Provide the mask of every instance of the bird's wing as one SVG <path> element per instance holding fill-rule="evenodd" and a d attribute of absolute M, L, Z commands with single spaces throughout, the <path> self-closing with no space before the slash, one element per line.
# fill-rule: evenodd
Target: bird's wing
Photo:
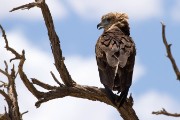
<path fill-rule="evenodd" d="M 103 33 L 98 40 L 96 46 L 96 56 L 99 73 L 100 77 L 101 83 L 112 90 L 116 90 L 121 93 L 119 100 L 122 104 L 125 101 L 128 93 L 129 88 L 131 85 L 132 81 L 132 77 L 134 64 L 136 51 L 135 50 L 135 45 L 131 38 L 128 36 L 124 35 L 120 29 L 112 29 L 108 31 Z"/>

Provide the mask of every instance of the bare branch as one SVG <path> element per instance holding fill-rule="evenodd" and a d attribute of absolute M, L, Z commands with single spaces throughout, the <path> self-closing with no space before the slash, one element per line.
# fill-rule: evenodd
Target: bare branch
<path fill-rule="evenodd" d="M 176 113 L 171 113 L 167 112 L 163 107 L 162 110 L 156 112 L 152 112 L 152 114 L 159 115 L 163 115 L 175 117 L 180 117 L 180 114 Z"/>
<path fill-rule="evenodd" d="M 40 94 L 42 93 L 38 91 L 29 80 L 23 70 L 23 65 L 25 61 L 25 52 L 23 49 L 22 54 L 23 55 L 21 55 L 13 49 L 14 48 L 9 47 L 7 38 L 6 37 L 5 31 L 4 30 L 2 26 L 0 24 L 0 27 L 2 31 L 3 36 L 5 41 L 6 47 L 7 50 L 11 52 L 11 53 L 15 55 L 15 58 L 11 59 L 10 62 L 13 60 L 17 59 L 21 59 L 20 60 L 18 68 L 18 72 L 21 78 L 25 85 L 28 89 L 36 98 L 40 98 L 42 94 Z M 7 76 L 7 73 L 6 73 L 0 69 L 0 73 L 1 72 Z M 13 72 L 13 76 L 16 76 L 15 73 L 16 72 Z"/>
<path fill-rule="evenodd" d="M 165 28 L 165 24 L 161 22 L 162 26 L 162 34 L 163 42 L 166 48 L 167 54 L 167 56 L 170 60 L 173 67 L 173 68 L 178 80 L 180 80 L 180 73 L 175 61 L 175 59 L 174 59 L 172 54 L 171 51 L 171 45 L 173 44 L 168 44 L 167 39 L 166 41 Z"/>
<path fill-rule="evenodd" d="M 55 76 L 52 71 L 50 72 L 55 82 L 61 87 L 65 86 L 59 82 L 59 81 Z"/>
<path fill-rule="evenodd" d="M 7 88 L 8 84 L 2 81 L 0 81 L 0 83 L 3 83 L 1 84 L 0 85 L 0 89 L 2 87 Z"/>
<path fill-rule="evenodd" d="M 51 44 L 51 47 L 54 58 L 56 68 L 58 71 L 62 80 L 64 83 L 66 85 L 71 87 L 75 85 L 75 83 L 72 79 L 67 69 L 65 64 L 64 63 L 64 57 L 62 55 L 62 51 L 60 45 L 59 37 L 57 35 L 55 30 L 54 25 L 50 11 L 46 3 L 44 2 L 42 2 L 40 7 L 43 15 L 44 19 L 48 32 L 49 39 Z"/>
<path fill-rule="evenodd" d="M 59 87 L 49 85 L 49 84 L 44 83 L 34 78 L 31 78 L 31 79 L 33 83 L 34 84 L 35 84 L 42 87 L 43 88 L 47 90 L 53 90 L 58 88 Z"/>
<path fill-rule="evenodd" d="M 4 61 L 5 66 L 5 70 L 8 74 L 8 65 L 6 61 Z"/>
<path fill-rule="evenodd" d="M 30 111 L 26 111 L 22 113 L 21 114 L 21 119 L 23 115 L 29 112 Z"/>
<path fill-rule="evenodd" d="M 7 38 L 4 30 L 2 26 L 0 24 L 0 28 L 2 32 L 2 35 L 4 39 L 6 44 L 5 48 L 9 51 L 11 51 L 16 57 L 11 59 L 10 62 L 13 60 L 18 59 L 22 58 L 21 57 L 21 55 L 16 52 L 13 48 L 9 47 Z"/>
<path fill-rule="evenodd" d="M 25 52 L 21 52 L 23 53 L 18 67 L 18 72 L 20 76 L 21 79 L 30 92 L 38 99 L 42 96 L 42 92 L 39 92 L 30 81 L 27 76 L 23 70 L 23 66 L 25 61 Z"/>
<path fill-rule="evenodd" d="M 39 7 L 40 4 L 36 2 L 34 2 L 24 5 L 14 8 L 9 12 L 11 12 L 21 9 L 21 10 L 28 9 L 29 10 L 31 8 L 35 7 Z"/>
<path fill-rule="evenodd" d="M 35 103 L 36 107 L 40 107 L 41 104 L 50 100 L 52 100 L 58 98 L 62 98 L 68 96 L 70 96 L 80 98 L 86 99 L 94 101 L 98 101 L 103 102 L 116 108 L 117 110 L 120 114 L 124 120 L 138 120 L 138 118 L 135 112 L 132 107 L 132 98 L 127 99 L 127 102 L 124 103 L 122 107 L 114 106 L 114 105 L 109 99 L 106 94 L 105 89 L 101 88 L 99 88 L 92 86 L 87 86 L 77 85 L 73 87 L 68 87 L 66 86 L 57 88 L 57 89 L 50 91 L 44 94 L 43 98 L 39 99 L 39 101 Z"/>
<path fill-rule="evenodd" d="M 5 70 L 4 72 L 1 68 L 0 70 L 0 74 L 1 73 L 7 77 L 9 82 L 11 81 L 9 81 L 11 76 L 8 72 L 8 65 L 6 61 L 4 61 L 5 65 Z M 8 85 L 7 83 L 6 85 Z"/>
<path fill-rule="evenodd" d="M 7 72 L 2 70 L 3 69 L 0 69 L 0 73 L 1 73 L 8 77 L 10 76 Z"/>
<path fill-rule="evenodd" d="M 0 72 L 4 74 L 8 79 L 8 83 L 6 87 L 7 91 L 7 93 L 0 89 L 0 93 L 5 99 L 8 105 L 9 110 L 7 114 L 6 109 L 5 107 L 5 113 L 3 117 L 6 117 L 3 119 L 10 120 L 20 120 L 21 118 L 19 110 L 19 107 L 17 99 L 17 95 L 15 83 L 15 68 L 13 64 L 13 68 L 11 70 L 11 74 L 8 73 L 8 66 L 6 62 L 4 62 L 6 67 L 5 70 L 6 71 L 4 71 L 0 69 Z M 5 84 L 5 82 L 0 82 L 3 83 Z"/>
<path fill-rule="evenodd" d="M 9 96 L 2 90 L 0 88 L 0 93 L 6 100 L 8 105 L 10 105 L 12 101 L 11 100 Z"/>
<path fill-rule="evenodd" d="M 175 61 L 175 60 L 172 55 L 171 50 L 171 45 L 173 44 L 168 44 L 167 39 L 166 41 L 165 27 L 166 27 L 164 23 L 162 22 L 161 21 L 162 27 L 162 34 L 163 42 L 165 46 L 167 54 L 167 56 L 171 62 L 172 65 L 175 73 L 177 77 L 178 80 L 180 80 L 180 73 Z M 153 110 L 152 114 L 159 115 L 163 115 L 175 117 L 180 117 L 180 114 L 176 113 L 171 113 L 167 112 L 163 107 L 162 110 L 155 112 Z"/>
<path fill-rule="evenodd" d="M 68 86 L 60 87 L 58 89 L 51 91 L 50 91 L 46 93 L 45 94 L 44 98 L 40 99 L 36 104 L 37 108 L 38 107 L 43 103 L 53 99 L 66 97 L 67 96 L 71 96 L 81 98 L 87 99 L 95 101 L 97 100 L 103 102 L 104 102 L 111 105 L 111 104 L 110 100 L 106 97 L 106 93 L 105 93 L 104 89 L 98 89 L 97 87 L 83 86 L 77 85 L 73 87 L 66 87 Z"/>
<path fill-rule="evenodd" d="M 60 42 L 58 37 L 54 28 L 54 25 L 50 11 L 47 5 L 44 0 L 39 0 L 38 2 L 26 4 L 27 5 L 23 5 L 19 7 L 17 7 L 11 10 L 11 12 L 15 10 L 21 9 L 23 8 L 28 9 L 26 8 L 31 8 L 35 6 L 36 6 L 40 7 L 43 15 L 46 26 L 48 31 L 49 39 L 51 44 L 52 52 L 54 57 L 55 65 L 65 85 L 69 86 L 73 86 L 75 83 L 72 79 L 64 63 L 64 59 L 62 55 L 62 51 L 60 46 Z"/>

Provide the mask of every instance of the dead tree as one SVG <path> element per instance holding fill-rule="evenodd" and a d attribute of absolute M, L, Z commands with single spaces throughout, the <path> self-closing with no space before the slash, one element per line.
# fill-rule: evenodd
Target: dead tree
<path fill-rule="evenodd" d="M 177 66 L 174 58 L 171 52 L 171 45 L 173 44 L 168 44 L 166 37 L 165 30 L 165 24 L 164 23 L 160 23 L 162 24 L 162 36 L 163 42 L 165 46 L 167 54 L 167 56 L 169 59 L 171 63 L 177 78 L 177 80 L 180 80 L 180 72 Z M 180 114 L 176 113 L 171 113 L 167 112 L 163 107 L 162 110 L 154 112 L 152 112 L 152 114 L 159 115 L 163 115 L 175 117 L 180 117 Z"/>
<path fill-rule="evenodd" d="M 19 110 L 18 100 L 17 95 L 16 89 L 15 80 L 17 76 L 18 72 L 15 71 L 15 67 L 13 63 L 13 66 L 11 70 L 11 72 L 9 72 L 9 67 L 6 61 L 4 61 L 5 66 L 5 70 L 0 69 L 0 73 L 2 73 L 5 77 L 6 75 L 6 77 L 8 81 L 7 83 L 3 81 L 0 81 L 0 93 L 5 99 L 7 103 L 8 107 L 8 111 L 6 110 L 6 106 L 5 108 L 5 112 L 4 114 L 0 114 L 0 120 L 20 120 L 22 119 L 22 115 L 25 113 L 27 113 L 27 111 L 21 114 Z M 12 51 L 15 54 L 19 54 L 16 51 L 9 47 L 5 32 L 1 25 L 0 24 L 0 28 L 2 32 L 2 37 L 3 35 L 6 44 L 5 48 L 8 50 Z M 14 59 L 9 60 L 11 61 Z"/>
<path fill-rule="evenodd" d="M 92 86 L 87 86 L 81 85 L 75 82 L 68 71 L 66 66 L 64 62 L 65 58 L 66 57 L 63 57 L 59 38 L 55 30 L 54 25 L 50 11 L 47 4 L 46 4 L 45 0 L 34 0 L 36 1 L 28 4 L 27 4 L 14 8 L 9 12 L 12 12 L 21 9 L 30 9 L 34 7 L 38 7 L 41 10 L 44 20 L 48 33 L 51 48 L 54 59 L 54 64 L 58 72 L 63 83 L 60 82 L 55 75 L 51 72 L 53 79 L 57 84 L 57 86 L 53 86 L 42 82 L 38 80 L 35 78 L 31 78 L 31 79 L 28 77 L 23 69 L 23 65 L 25 64 L 26 57 L 25 59 L 25 52 L 23 49 L 22 53 L 19 53 L 8 45 L 8 41 L 5 36 L 5 31 L 3 36 L 5 40 L 6 44 L 6 49 L 16 56 L 13 58 L 9 61 L 18 60 L 19 60 L 18 69 L 18 74 L 26 87 L 37 99 L 35 106 L 38 108 L 41 104 L 57 98 L 62 98 L 68 96 L 91 100 L 94 101 L 98 101 L 103 102 L 116 108 L 120 115 L 124 120 L 138 120 L 138 118 L 133 107 L 133 100 L 132 96 L 129 97 L 122 107 L 115 106 L 108 98 L 107 96 L 104 88 L 100 88 Z M 38 90 L 34 85 L 37 85 L 47 90 L 49 91 L 47 92 L 43 92 Z M 7 96 L 1 93 L 6 99 L 7 102 L 9 100 Z M 15 71 L 14 69 L 13 67 L 13 71 Z M 6 72 L 3 73 L 7 74 Z"/>

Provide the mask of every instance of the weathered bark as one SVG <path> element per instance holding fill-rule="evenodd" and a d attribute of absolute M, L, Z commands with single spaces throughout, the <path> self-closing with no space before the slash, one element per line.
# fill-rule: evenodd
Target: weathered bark
<path fill-rule="evenodd" d="M 50 11 L 47 5 L 44 0 L 36 0 L 36 2 L 31 3 L 12 9 L 11 12 L 16 10 L 23 9 L 29 9 L 34 7 L 38 7 L 41 9 L 42 13 L 48 33 L 49 38 L 53 56 L 56 68 L 64 84 L 60 83 L 51 71 L 51 74 L 54 80 L 58 85 L 59 86 L 52 86 L 47 84 L 40 81 L 35 78 L 32 78 L 32 82 L 30 81 L 28 77 L 23 70 L 23 66 L 25 62 L 25 52 L 23 49 L 22 54 L 17 53 L 14 49 L 13 49 L 9 47 L 6 49 L 10 51 L 16 56 L 12 60 L 18 59 L 20 60 L 18 68 L 18 72 L 23 82 L 27 88 L 38 100 L 35 105 L 39 108 L 42 103 L 58 98 L 62 98 L 68 96 L 76 97 L 90 100 L 103 102 L 116 108 L 119 113 L 124 120 L 138 120 L 138 118 L 132 106 L 133 106 L 133 101 L 132 97 L 128 98 L 124 105 L 123 106 L 119 108 L 113 104 L 111 102 L 108 98 L 107 96 L 104 88 L 99 88 L 92 86 L 85 86 L 77 84 L 74 80 L 72 80 L 71 76 L 68 71 L 64 62 L 64 58 L 62 54 L 62 50 L 61 50 L 59 37 L 57 36 Z M 48 92 L 43 92 L 39 91 L 35 88 L 34 84 L 35 84 L 43 88 L 48 90 Z M 6 42 L 7 47 L 8 46 L 8 42 Z"/>
<path fill-rule="evenodd" d="M 177 66 L 174 58 L 171 52 L 171 45 L 173 44 L 168 44 L 167 39 L 166 41 L 165 29 L 165 25 L 162 23 L 161 22 L 162 26 L 162 34 L 163 42 L 166 48 L 167 56 L 169 59 L 171 63 L 175 73 L 177 77 L 177 80 L 180 80 L 180 72 Z"/>
<path fill-rule="evenodd" d="M 6 68 L 5 66 L 5 70 L 0 69 L 0 73 L 1 73 L 5 76 L 7 77 L 8 81 L 6 84 L 5 82 L 1 81 L 2 84 L 0 85 L 0 93 L 5 99 L 8 105 L 8 112 L 6 111 L 6 107 L 5 110 L 5 114 L 1 115 L 0 119 L 5 120 L 5 119 L 8 120 L 21 120 L 22 116 L 19 110 L 18 100 L 17 95 L 15 83 L 15 81 L 17 74 L 15 70 L 14 64 L 13 66 L 10 73 L 8 71 L 8 65 L 6 61 L 4 61 Z M 5 48 L 8 50 L 9 50 L 16 55 L 17 53 L 16 51 L 8 46 L 8 43 L 5 32 L 1 25 L 0 24 L 0 28 L 2 32 L 2 36 L 4 37 L 6 44 Z M 4 91 L 5 88 L 7 92 Z M 4 88 L 3 91 L 1 88 Z"/>

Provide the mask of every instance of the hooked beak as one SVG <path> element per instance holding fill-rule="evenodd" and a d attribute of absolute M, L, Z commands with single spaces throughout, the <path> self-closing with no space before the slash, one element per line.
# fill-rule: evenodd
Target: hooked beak
<path fill-rule="evenodd" d="M 97 26 L 98 31 L 99 30 L 105 27 L 101 24 L 103 23 L 99 23 Z"/>
<path fill-rule="evenodd" d="M 105 19 L 106 20 L 102 20 L 97 26 L 97 30 L 98 28 L 99 30 L 108 26 L 109 22 L 109 21 Z"/>

